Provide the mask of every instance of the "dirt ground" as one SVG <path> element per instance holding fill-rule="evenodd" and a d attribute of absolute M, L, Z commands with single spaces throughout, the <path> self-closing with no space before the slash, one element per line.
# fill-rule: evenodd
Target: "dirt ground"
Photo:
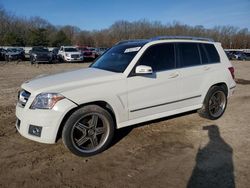
<path fill-rule="evenodd" d="M 18 91 L 22 82 L 41 74 L 49 74 L 87 66 L 89 64 L 58 64 L 54 65 L 42 64 L 38 66 L 32 66 L 27 63 L 11 63 L 5 64 L 0 62 L 0 181 L 0 187 L 119 187 L 146 187 L 179 188 L 190 187 L 243 188 L 250 187 L 250 70 L 250 62 L 232 62 L 236 69 L 237 86 L 234 96 L 229 100 L 227 109 L 223 117 L 215 121 L 210 121 L 199 117 L 197 113 L 189 113 L 142 124 L 119 130 L 113 145 L 103 153 L 89 158 L 81 158 L 73 155 L 64 147 L 61 140 L 55 145 L 40 144 L 26 139 L 18 134 L 14 126 L 15 122 L 15 105 Z"/>

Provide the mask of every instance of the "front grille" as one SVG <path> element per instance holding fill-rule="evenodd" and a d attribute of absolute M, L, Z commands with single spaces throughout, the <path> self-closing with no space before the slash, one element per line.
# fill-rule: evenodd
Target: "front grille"
<path fill-rule="evenodd" d="M 18 59 L 19 55 L 15 54 L 11 54 L 13 55 L 9 55 L 9 59 L 15 60 Z"/>
<path fill-rule="evenodd" d="M 35 60 L 40 61 L 49 61 L 49 57 L 37 57 L 37 59 Z"/>
<path fill-rule="evenodd" d="M 84 55 L 87 56 L 91 56 L 92 54 L 92 52 L 84 52 Z"/>
<path fill-rule="evenodd" d="M 22 107 L 26 107 L 25 106 L 30 96 L 30 93 L 29 92 L 25 90 L 21 90 L 19 93 L 18 98 L 18 102 Z"/>
<path fill-rule="evenodd" d="M 37 55 L 36 59 L 37 57 L 37 61 L 47 61 L 51 58 L 46 54 L 39 54 L 41 55 Z"/>
<path fill-rule="evenodd" d="M 79 58 L 79 55 L 77 54 L 73 54 L 72 53 L 71 58 Z"/>

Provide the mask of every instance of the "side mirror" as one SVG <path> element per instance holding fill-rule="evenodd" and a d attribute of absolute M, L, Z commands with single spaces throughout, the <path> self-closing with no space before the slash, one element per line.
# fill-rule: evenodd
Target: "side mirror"
<path fill-rule="evenodd" d="M 136 67 L 135 72 L 137 74 L 143 74 L 141 75 L 146 74 L 152 74 L 153 72 L 151 67 L 149 66 L 144 65 L 140 65 Z"/>

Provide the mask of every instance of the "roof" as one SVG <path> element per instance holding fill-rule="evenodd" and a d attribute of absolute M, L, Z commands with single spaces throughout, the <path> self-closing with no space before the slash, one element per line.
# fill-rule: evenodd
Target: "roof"
<path fill-rule="evenodd" d="M 201 41 L 214 42 L 214 40 L 210 38 L 199 37 L 187 36 L 156 36 L 158 37 L 154 37 L 149 39 L 140 39 L 124 40 L 119 42 L 116 44 L 132 43 L 146 43 L 154 41 L 163 40 L 171 40 L 175 39 L 184 40 L 196 40 Z"/>
<path fill-rule="evenodd" d="M 189 36 L 158 36 L 150 39 L 151 40 L 164 40 L 177 39 L 192 40 L 196 40 L 203 41 L 214 42 L 214 40 L 210 38 L 199 37 Z"/>

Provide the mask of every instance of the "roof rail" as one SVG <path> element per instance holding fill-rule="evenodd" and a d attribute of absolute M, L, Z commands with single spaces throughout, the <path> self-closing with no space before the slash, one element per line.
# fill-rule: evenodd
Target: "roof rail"
<path fill-rule="evenodd" d="M 138 42 L 147 41 L 144 39 L 132 39 L 130 40 L 124 40 L 117 43 L 116 44 L 116 45 L 130 42 Z"/>
<path fill-rule="evenodd" d="M 214 42 L 214 40 L 210 38 L 197 37 L 189 36 L 156 36 L 158 37 L 154 37 L 149 40 L 158 40 L 173 39 L 181 39 L 196 40 L 205 41 Z"/>

